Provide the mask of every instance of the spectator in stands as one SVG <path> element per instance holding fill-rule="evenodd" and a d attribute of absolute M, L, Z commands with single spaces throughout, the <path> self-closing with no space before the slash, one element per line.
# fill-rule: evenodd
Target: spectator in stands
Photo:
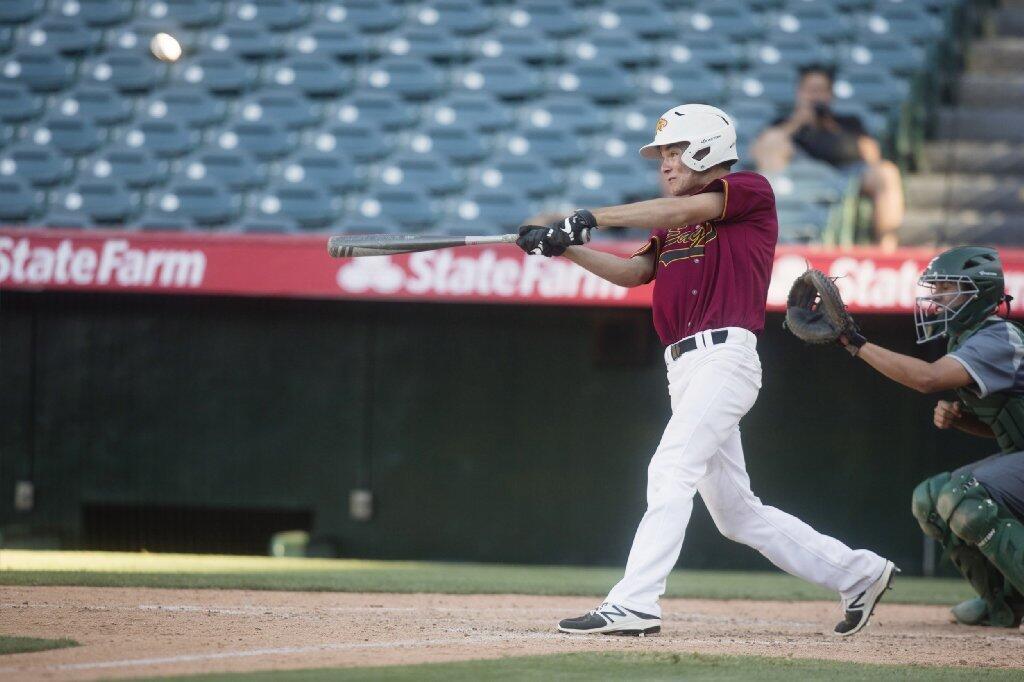
<path fill-rule="evenodd" d="M 758 137 L 751 151 L 759 171 L 767 175 L 783 171 L 795 155 L 802 154 L 829 164 L 850 175 L 861 177 L 861 192 L 874 202 L 874 230 L 876 241 L 886 250 L 893 250 L 898 244 L 897 231 L 904 217 L 904 199 L 899 169 L 892 162 L 882 158 L 878 142 L 867 133 L 858 117 L 835 114 L 832 109 L 834 75 L 832 69 L 819 65 L 801 68 L 796 94 L 794 109 L 788 116 L 778 119 Z"/>

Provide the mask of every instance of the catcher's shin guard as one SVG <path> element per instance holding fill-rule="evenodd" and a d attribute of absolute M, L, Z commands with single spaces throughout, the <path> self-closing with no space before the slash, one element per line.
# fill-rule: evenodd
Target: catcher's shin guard
<path fill-rule="evenodd" d="M 1014 627 L 1020 623 L 1019 612 L 1021 606 L 1018 593 L 1006 580 L 1003 575 L 977 547 L 970 546 L 954 536 L 948 553 L 951 561 L 958 570 L 967 580 L 983 602 L 985 608 L 971 617 L 964 617 L 965 603 L 953 608 L 953 614 L 959 622 L 969 625 L 989 625 L 997 627 Z"/>
<path fill-rule="evenodd" d="M 1024 525 L 1015 516 L 992 499 L 987 490 L 969 474 L 964 474 L 952 480 L 944 486 L 937 500 L 936 507 L 941 517 L 945 519 L 951 531 L 966 544 L 977 548 L 1017 591 L 1024 592 Z"/>
<path fill-rule="evenodd" d="M 915 488 L 912 494 L 912 513 L 917 520 L 925 535 L 939 542 L 946 548 L 949 540 L 950 532 L 946 523 L 938 514 L 935 506 L 938 496 L 942 489 L 949 481 L 951 477 L 950 473 L 945 472 L 924 480 Z"/>

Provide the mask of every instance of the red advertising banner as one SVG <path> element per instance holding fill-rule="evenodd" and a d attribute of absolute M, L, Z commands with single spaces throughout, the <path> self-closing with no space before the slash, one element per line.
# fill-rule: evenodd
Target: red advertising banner
<path fill-rule="evenodd" d="M 236 234 L 142 233 L 115 231 L 70 231 L 0 228 L 0 290 L 130 292 L 187 295 L 223 295 L 308 298 L 644 307 L 650 306 L 651 286 L 626 289 L 605 282 L 565 260 L 526 256 L 513 246 L 478 246 L 375 258 L 333 259 L 326 254 L 326 236 L 260 236 Z M 918 276 L 935 252 L 927 249 L 906 249 L 889 254 L 870 248 L 830 249 L 821 247 L 781 246 L 777 250 L 768 303 L 771 310 L 782 310 L 790 283 L 809 265 L 841 278 L 837 282 L 852 311 L 902 313 L 912 310 Z M 1024 250 L 1002 250 L 1008 291 L 1024 304 Z M 598 243 L 594 247 L 626 256 L 637 247 L 637 243 Z"/>

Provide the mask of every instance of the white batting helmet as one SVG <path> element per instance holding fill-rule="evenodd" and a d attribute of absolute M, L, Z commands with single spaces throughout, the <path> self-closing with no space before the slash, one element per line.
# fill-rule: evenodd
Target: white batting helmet
<path fill-rule="evenodd" d="M 715 107 L 703 104 L 685 104 L 666 111 L 657 122 L 654 140 L 640 149 L 641 156 L 653 159 L 660 158 L 659 147 L 672 144 L 689 143 L 681 157 L 684 164 L 695 171 L 704 171 L 723 162 L 738 160 L 736 148 L 737 135 L 734 123 L 726 113 Z"/>

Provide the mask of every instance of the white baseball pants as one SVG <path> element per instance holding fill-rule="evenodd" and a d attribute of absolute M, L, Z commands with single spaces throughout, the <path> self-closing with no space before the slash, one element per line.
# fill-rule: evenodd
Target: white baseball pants
<path fill-rule="evenodd" d="M 756 350 L 756 336 L 744 329 L 730 327 L 727 342 L 712 346 L 710 330 L 695 335 L 698 347 L 673 361 L 666 348 L 672 415 L 648 468 L 647 509 L 636 532 L 623 578 L 611 591 L 606 600 L 647 614 L 660 615 L 659 599 L 664 592 L 668 575 L 678 560 L 696 492 L 700 493 L 719 531 L 728 538 L 753 547 L 780 568 L 811 583 L 837 591 L 843 598 L 856 595 L 881 575 L 886 561 L 869 550 L 853 550 L 835 539 L 821 534 L 795 517 L 763 503 L 753 494 L 745 467 L 739 427 L 740 420 L 754 404 L 761 385 L 761 366 Z"/>

